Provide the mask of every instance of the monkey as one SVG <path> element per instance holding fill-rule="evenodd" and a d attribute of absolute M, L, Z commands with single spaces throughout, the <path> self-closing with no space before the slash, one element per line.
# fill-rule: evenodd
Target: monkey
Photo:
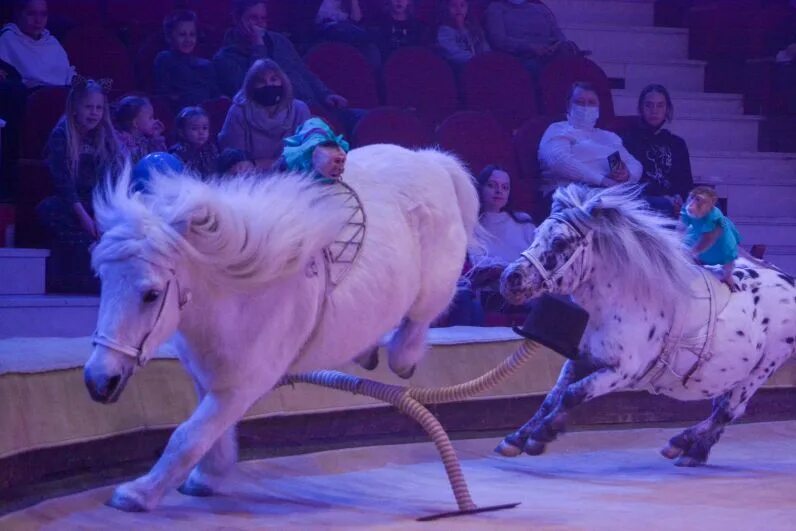
<path fill-rule="evenodd" d="M 735 226 L 730 219 L 724 216 L 716 205 L 718 199 L 714 190 L 706 186 L 697 186 L 690 192 L 685 205 L 681 211 L 681 221 L 685 227 L 685 242 L 689 247 L 694 258 L 697 262 L 707 265 L 722 265 L 720 280 L 729 286 L 732 291 L 735 287 L 732 274 L 735 262 L 739 254 L 740 235 Z"/>

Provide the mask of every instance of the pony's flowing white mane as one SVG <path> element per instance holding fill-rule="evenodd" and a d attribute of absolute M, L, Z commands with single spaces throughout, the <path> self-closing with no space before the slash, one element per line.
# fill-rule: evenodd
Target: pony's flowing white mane
<path fill-rule="evenodd" d="M 574 217 L 576 222 L 593 231 L 595 253 L 603 265 L 618 278 L 626 279 L 635 293 L 652 293 L 666 300 L 674 300 L 691 290 L 690 285 L 696 271 L 686 251 L 681 235 L 673 228 L 674 220 L 662 216 L 649 209 L 646 203 L 638 198 L 642 188 L 638 186 L 626 185 L 597 189 L 575 184 L 556 190 L 553 199 L 553 212 L 564 212 Z"/>
<path fill-rule="evenodd" d="M 203 182 L 189 174 L 154 174 L 145 192 L 131 192 L 131 174 L 128 166 L 119 178 L 98 190 L 94 198 L 94 207 L 102 238 L 92 254 L 92 262 L 96 271 L 105 262 L 138 257 L 173 270 L 179 257 L 186 258 L 206 270 L 208 280 L 225 281 L 225 286 L 245 289 L 295 272 L 324 247 L 330 244 L 345 224 L 350 214 L 339 198 L 334 196 L 330 186 L 322 185 L 303 175 L 283 174 L 266 177 L 247 176 Z"/>

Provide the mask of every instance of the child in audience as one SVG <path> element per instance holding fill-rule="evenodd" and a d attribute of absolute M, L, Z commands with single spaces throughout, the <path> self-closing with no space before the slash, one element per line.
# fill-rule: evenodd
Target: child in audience
<path fill-rule="evenodd" d="M 384 62 L 393 51 L 406 46 L 418 46 L 427 43 L 427 27 L 414 16 L 414 0 L 387 0 L 385 12 L 382 20 L 375 29 L 374 34 Z"/>
<path fill-rule="evenodd" d="M 210 61 L 196 56 L 197 34 L 197 17 L 194 12 L 186 10 L 178 10 L 166 17 L 163 24 L 164 34 L 171 49 L 160 52 L 155 59 L 154 66 L 155 92 L 167 97 L 175 109 L 198 105 L 206 100 L 215 98 L 221 95 L 214 67 Z"/>
<path fill-rule="evenodd" d="M 46 28 L 48 20 L 48 8 L 46 0 L 12 0 L 7 3 L 12 7 L 13 21 L 0 28 L 0 119 L 5 121 L 0 149 L 0 201 L 13 200 L 17 195 L 18 177 L 17 161 L 19 157 L 22 124 L 25 117 L 27 98 L 30 92 L 42 86 L 68 86 L 74 74 L 65 50 L 58 41 Z"/>
<path fill-rule="evenodd" d="M 217 168 L 217 161 L 219 154 L 215 142 L 210 139 L 210 124 L 207 112 L 200 107 L 186 107 L 179 112 L 175 123 L 178 142 L 169 149 L 170 153 L 180 158 L 188 169 L 204 177 L 208 177 L 215 173 Z"/>
<path fill-rule="evenodd" d="M 217 175 L 229 177 L 249 173 L 255 170 L 255 164 L 247 157 L 246 153 L 242 150 L 231 148 L 227 148 L 222 151 L 217 160 Z"/>
<path fill-rule="evenodd" d="M 46 154 L 55 194 L 41 202 L 37 208 L 37 215 L 52 236 L 52 252 L 48 270 L 48 282 L 51 288 L 65 290 L 92 291 L 98 288 L 89 265 L 89 247 L 100 237 L 93 217 L 92 194 L 95 187 L 103 178 L 116 176 L 123 165 L 124 153 L 112 126 L 105 90 L 98 82 L 77 77 L 67 98 L 65 113 L 53 130 L 48 141 Z"/>
<path fill-rule="evenodd" d="M 119 137 L 129 153 L 132 163 L 136 163 L 148 153 L 166 151 L 165 139 L 163 135 L 165 128 L 163 124 L 154 117 L 154 109 L 148 98 L 139 96 L 128 96 L 121 99 L 116 106 L 114 120 Z"/>
<path fill-rule="evenodd" d="M 320 34 L 322 40 L 344 42 L 357 47 L 374 67 L 379 65 L 380 60 L 378 50 L 373 43 L 372 36 L 362 25 L 363 13 L 359 0 L 322 0 L 315 18 L 315 23 Z"/>
<path fill-rule="evenodd" d="M 442 54 L 447 60 L 456 65 L 464 64 L 477 54 L 489 51 L 490 48 L 483 31 L 478 22 L 471 14 L 468 0 L 447 0 L 442 2 L 444 23 L 439 26 L 437 34 L 437 46 Z"/>

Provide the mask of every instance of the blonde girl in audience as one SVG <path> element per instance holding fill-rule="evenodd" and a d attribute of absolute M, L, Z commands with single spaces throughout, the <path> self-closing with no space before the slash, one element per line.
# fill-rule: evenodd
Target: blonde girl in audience
<path fill-rule="evenodd" d="M 52 253 L 48 269 L 48 282 L 53 290 L 90 291 L 97 288 L 89 264 L 89 248 L 99 237 L 93 215 L 92 194 L 96 186 L 102 179 L 117 175 L 121 169 L 126 155 L 112 126 L 106 93 L 107 85 L 77 77 L 68 96 L 64 115 L 52 131 L 47 144 L 46 155 L 55 194 L 43 200 L 37 208 L 37 215 L 52 237 Z"/>
<path fill-rule="evenodd" d="M 166 151 L 165 139 L 163 135 L 165 128 L 162 122 L 156 119 L 154 115 L 154 109 L 149 99 L 141 96 L 128 96 L 123 98 L 117 103 L 114 115 L 114 122 L 120 138 L 129 153 L 132 163 L 136 163 L 149 153 Z"/>

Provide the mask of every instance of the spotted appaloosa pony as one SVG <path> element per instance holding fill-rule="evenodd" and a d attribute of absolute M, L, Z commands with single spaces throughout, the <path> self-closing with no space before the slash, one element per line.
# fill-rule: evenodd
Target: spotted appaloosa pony
<path fill-rule="evenodd" d="M 133 511 L 153 509 L 168 489 L 183 483 L 179 491 L 191 495 L 211 495 L 237 459 L 235 424 L 257 399 L 272 389 L 284 374 L 339 367 L 378 344 L 385 333 L 399 326 L 387 347 L 390 368 L 406 377 L 424 354 L 427 327 L 451 302 L 469 241 L 474 245 L 478 226 L 478 197 L 470 175 L 454 157 L 433 150 L 411 151 L 397 146 L 377 145 L 351 150 L 343 179 L 360 200 L 361 209 L 350 204 L 351 195 L 338 193 L 343 184 L 324 185 L 300 174 L 274 175 L 261 180 L 251 177 L 203 183 L 189 175 L 155 176 L 148 194 L 130 192 L 128 172 L 94 204 L 103 236 L 91 256 L 103 284 L 93 353 L 85 366 L 85 382 L 93 399 L 106 404 L 117 400 L 132 374 L 171 336 L 200 396 L 198 407 L 173 433 L 162 456 L 148 474 L 117 487 L 110 503 L 116 508 Z M 359 255 L 344 265 L 345 276 L 336 275 L 340 263 L 329 257 L 353 218 L 367 213 Z"/>
<path fill-rule="evenodd" d="M 534 243 L 501 276 L 501 292 L 510 303 L 521 304 L 542 293 L 568 294 L 591 314 L 577 359 L 566 361 L 556 383 L 533 418 L 517 431 L 507 436 L 495 450 L 505 456 L 515 456 L 524 451 L 531 455 L 541 454 L 563 429 L 568 411 L 585 401 L 619 390 L 646 389 L 682 400 L 713 399 L 713 411 L 708 419 L 672 438 L 661 453 L 683 467 L 704 464 L 726 425 L 743 414 L 750 398 L 774 371 L 796 352 L 796 291 L 793 278 L 766 264 L 739 258 L 734 273 L 739 291 L 732 293 L 689 260 L 678 233 L 666 227 L 671 223 L 646 209 L 636 198 L 638 190 L 627 186 L 598 190 L 572 185 L 555 191 L 552 215 L 538 227 Z M 713 290 L 715 298 L 701 302 L 705 312 L 693 312 L 699 302 L 695 286 Z M 707 318 L 709 303 L 714 305 L 714 318 Z M 722 309 L 715 306 L 721 297 L 727 305 Z"/>

